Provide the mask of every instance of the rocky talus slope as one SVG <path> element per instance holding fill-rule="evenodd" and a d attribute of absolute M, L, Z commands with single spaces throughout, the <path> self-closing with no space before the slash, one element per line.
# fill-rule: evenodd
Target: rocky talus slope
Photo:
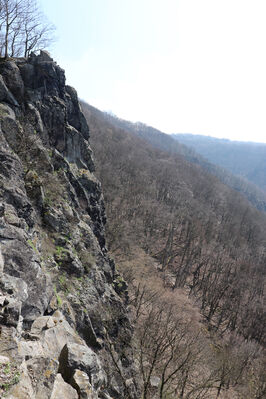
<path fill-rule="evenodd" d="M 75 90 L 65 84 L 65 73 L 44 51 L 38 56 L 33 55 L 28 59 L 0 60 L 0 301 L 0 396 L 15 399 L 138 398 L 137 375 L 131 348 L 132 328 L 127 316 L 126 306 L 127 296 L 126 285 L 116 271 L 115 267 L 106 250 L 104 233 L 105 215 L 101 186 L 93 174 L 94 166 L 89 141 L 89 129 L 80 108 Z"/>

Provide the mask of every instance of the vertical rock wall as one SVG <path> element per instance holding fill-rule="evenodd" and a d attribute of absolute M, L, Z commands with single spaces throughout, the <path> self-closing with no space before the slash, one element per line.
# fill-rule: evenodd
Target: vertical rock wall
<path fill-rule="evenodd" d="M 114 265 L 106 250 L 104 233 L 105 215 L 101 186 L 93 174 L 94 168 L 91 150 L 89 144 L 89 129 L 80 108 L 75 90 L 65 85 L 65 73 L 44 51 L 38 56 L 33 55 L 28 59 L 5 60 L 0 62 L 0 320 L 0 387 L 0 393 L 10 398 L 48 399 L 67 398 L 138 398 L 138 390 L 131 346 L 132 328 L 127 317 L 126 306 L 126 292 L 120 292 Z"/>

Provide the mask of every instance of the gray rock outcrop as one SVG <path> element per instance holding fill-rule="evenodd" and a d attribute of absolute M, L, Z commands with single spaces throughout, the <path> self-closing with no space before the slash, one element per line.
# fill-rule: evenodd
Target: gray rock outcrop
<path fill-rule="evenodd" d="M 131 349 L 132 328 L 127 316 L 125 301 L 126 295 L 121 296 L 116 284 L 117 274 L 113 261 L 109 259 L 105 243 L 104 225 L 106 220 L 101 185 L 93 174 L 94 168 L 92 153 L 89 143 L 89 129 L 80 108 L 76 91 L 65 84 L 64 71 L 43 51 L 39 56 L 33 55 L 28 59 L 0 60 L 0 330 L 0 367 L 6 367 L 6 381 L 0 381 L 0 393 L 11 399 L 104 398 L 138 398 L 137 375 Z M 132 383 L 129 391 L 127 383 L 130 379 Z"/>

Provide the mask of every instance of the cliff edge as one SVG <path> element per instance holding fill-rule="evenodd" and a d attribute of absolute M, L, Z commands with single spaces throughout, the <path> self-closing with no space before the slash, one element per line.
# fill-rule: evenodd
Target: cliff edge
<path fill-rule="evenodd" d="M 138 387 L 131 347 L 132 327 L 127 316 L 126 304 L 127 296 L 126 285 L 117 273 L 106 249 L 104 232 L 105 214 L 101 185 L 93 174 L 94 166 L 89 141 L 89 129 L 79 104 L 76 91 L 65 84 L 64 72 L 45 51 L 38 56 L 34 55 L 27 59 L 0 60 L 0 302 L 0 395 L 13 399 L 106 398 L 138 398 Z"/>

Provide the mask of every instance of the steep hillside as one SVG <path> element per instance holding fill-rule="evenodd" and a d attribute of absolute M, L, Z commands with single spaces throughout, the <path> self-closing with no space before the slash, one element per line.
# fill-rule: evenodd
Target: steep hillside
<path fill-rule="evenodd" d="M 33 55 L 28 59 L 1 60 L 0 67 L 0 251 L 0 396 L 15 399 L 138 398 L 138 389 L 131 345 L 132 327 L 128 319 L 126 308 L 126 290 L 105 247 L 105 213 L 101 185 L 94 175 L 94 165 L 88 141 L 89 137 L 88 125 L 80 108 L 75 90 L 65 84 L 64 72 L 44 51 L 38 56 Z"/>
<path fill-rule="evenodd" d="M 120 119 L 104 112 L 103 116 L 114 126 L 124 129 L 139 137 L 144 139 L 157 148 L 168 152 L 171 154 L 178 154 L 183 156 L 188 161 L 200 166 L 215 176 L 217 176 L 221 181 L 246 197 L 251 203 L 254 206 L 259 210 L 266 212 L 266 194 L 259 187 L 240 176 L 236 176 L 226 169 L 216 165 L 216 162 L 211 163 L 209 159 L 201 156 L 199 152 L 195 151 L 192 147 L 189 147 L 176 140 L 172 137 L 142 123 L 134 123 Z"/>
<path fill-rule="evenodd" d="M 265 395 L 265 382 L 262 371 L 261 349 L 265 342 L 263 292 L 265 277 L 266 246 L 265 235 L 266 216 L 258 211 L 242 196 L 198 165 L 189 162 L 174 150 L 161 151 L 156 144 L 151 146 L 152 139 L 145 140 L 130 129 L 122 129 L 119 124 L 114 124 L 102 113 L 89 105 L 83 104 L 83 110 L 91 128 L 91 141 L 95 156 L 98 176 L 102 182 L 108 218 L 107 233 L 108 246 L 131 283 L 131 301 L 136 308 L 136 319 L 141 321 L 138 330 L 141 357 L 144 398 L 156 397 L 149 385 L 150 372 L 161 376 L 160 382 L 168 380 L 160 394 L 175 392 L 185 398 L 245 398 L 254 399 Z M 172 361 L 164 353 L 152 371 L 149 367 L 157 344 L 161 325 L 178 325 L 182 326 L 190 338 L 191 350 L 195 359 L 194 368 L 186 363 L 190 352 L 185 349 L 176 348 L 184 362 L 175 372 L 174 365 L 168 369 L 167 360 Z M 173 310 L 185 308 L 177 298 L 181 296 L 187 296 L 194 311 L 181 320 L 172 319 L 172 315 L 179 316 L 182 312 Z M 209 334 L 201 336 L 204 327 L 196 326 L 192 332 L 186 321 L 198 319 L 197 308 Z M 202 346 L 217 349 L 203 354 L 201 346 L 193 346 L 195 342 L 203 342 L 207 338 L 212 340 Z M 157 301 L 158 276 L 160 280 L 163 299 Z M 178 339 L 182 339 L 183 333 L 175 326 Z M 202 372 L 200 385 L 197 375 L 198 370 Z M 250 388 L 254 377 L 256 389 Z M 258 374 L 251 376 L 255 367 Z M 175 378 L 167 377 L 176 373 Z M 167 311 L 169 303 L 173 306 Z"/>
<path fill-rule="evenodd" d="M 246 142 L 233 141 L 198 135 L 186 134 L 175 134 L 171 136 L 183 144 L 192 148 L 209 161 L 226 169 L 235 174 L 243 177 L 255 184 L 262 190 L 266 191 L 266 144 Z"/>

